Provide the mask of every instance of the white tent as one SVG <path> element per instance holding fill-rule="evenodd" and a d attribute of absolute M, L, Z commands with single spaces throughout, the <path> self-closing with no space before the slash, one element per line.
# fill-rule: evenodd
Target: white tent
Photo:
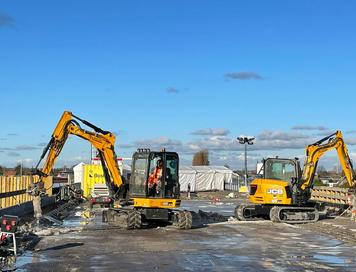
<path fill-rule="evenodd" d="M 219 190 L 224 190 L 224 184 L 232 182 L 233 171 L 223 166 L 181 166 L 179 170 L 179 174 L 180 190 L 184 192 L 188 190 L 188 185 L 189 183 L 192 192 L 202 191 Z"/>

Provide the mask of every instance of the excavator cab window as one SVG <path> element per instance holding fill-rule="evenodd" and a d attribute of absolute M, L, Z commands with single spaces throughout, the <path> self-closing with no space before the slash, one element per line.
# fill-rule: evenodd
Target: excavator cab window
<path fill-rule="evenodd" d="M 148 196 L 151 197 L 161 197 L 163 192 L 162 190 L 164 186 L 164 178 L 163 174 L 164 170 L 164 166 L 163 161 L 164 161 L 163 154 L 157 153 L 151 153 L 150 156 L 149 167 L 148 188 Z"/>
<path fill-rule="evenodd" d="M 166 157 L 165 178 L 165 197 L 168 198 L 173 198 L 179 196 L 179 192 L 178 169 L 178 156 L 175 154 L 167 154 Z"/>
<path fill-rule="evenodd" d="M 148 172 L 147 173 L 148 165 L 148 154 L 143 154 L 135 153 L 133 157 L 132 166 L 132 171 L 130 179 L 129 189 L 131 194 L 137 196 L 145 197 L 146 195 L 146 184 Z"/>
<path fill-rule="evenodd" d="M 151 152 L 150 157 L 150 163 L 149 176 L 153 174 L 157 165 L 158 161 L 162 161 L 162 175 L 159 182 L 157 186 L 158 190 L 156 194 L 149 194 L 149 197 L 170 198 L 175 198 L 179 196 L 179 190 L 178 171 L 179 161 L 178 154 L 173 152 Z"/>
<path fill-rule="evenodd" d="M 177 153 L 173 152 L 152 152 L 144 149 L 143 151 L 135 152 L 132 163 L 132 173 L 130 179 L 129 189 L 131 197 L 167 198 L 177 198 L 179 195 L 179 181 L 178 179 L 179 175 L 178 171 L 179 163 L 179 158 Z M 162 166 L 162 169 L 158 171 L 157 168 L 158 164 Z"/>
<path fill-rule="evenodd" d="M 290 182 L 293 178 L 297 178 L 296 164 L 293 160 L 285 159 L 275 159 L 271 158 L 265 160 L 264 171 L 265 179 L 270 179 L 286 181 Z"/>

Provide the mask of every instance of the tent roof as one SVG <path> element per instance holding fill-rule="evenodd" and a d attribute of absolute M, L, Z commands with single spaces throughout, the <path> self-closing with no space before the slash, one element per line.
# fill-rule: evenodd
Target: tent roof
<path fill-rule="evenodd" d="M 182 173 L 191 173 L 195 174 L 196 172 L 197 171 L 190 166 L 179 166 L 179 172 Z"/>
<path fill-rule="evenodd" d="M 226 173 L 230 173 L 234 172 L 230 169 L 226 167 L 222 166 L 212 166 L 208 165 L 210 166 L 180 166 L 180 172 L 188 173 L 205 172 L 213 172 Z"/>

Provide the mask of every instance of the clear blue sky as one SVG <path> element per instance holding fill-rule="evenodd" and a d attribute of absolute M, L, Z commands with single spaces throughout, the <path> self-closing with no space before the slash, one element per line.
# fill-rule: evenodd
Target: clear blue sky
<path fill-rule="evenodd" d="M 356 1 L 217 1 L 202 0 L 120 1 L 33 1 L 0 0 L 0 85 L 1 97 L 0 164 L 11 166 L 23 160 L 31 167 L 39 157 L 43 143 L 47 142 L 63 110 L 69 110 L 105 129 L 117 132 L 118 142 L 117 154 L 129 158 L 136 147 L 145 145 L 157 148 L 164 146 L 180 152 L 183 161 L 189 163 L 192 152 L 202 148 L 210 148 L 212 163 L 217 164 L 227 163 L 239 168 L 242 164 L 240 147 L 233 140 L 240 134 L 254 135 L 258 138 L 250 159 L 254 163 L 260 157 L 269 155 L 302 156 L 304 145 L 330 131 L 340 129 L 346 133 L 350 151 L 355 153 L 356 135 L 351 132 L 355 130 L 356 36 Z M 71 138 L 58 164 L 68 164 L 87 159 L 89 152 L 88 144 Z"/>

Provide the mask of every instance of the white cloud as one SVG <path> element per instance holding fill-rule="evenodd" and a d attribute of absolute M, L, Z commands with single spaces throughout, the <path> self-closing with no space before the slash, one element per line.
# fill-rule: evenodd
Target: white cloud
<path fill-rule="evenodd" d="M 182 147 L 182 142 L 178 140 L 171 139 L 163 136 L 164 137 L 160 137 L 152 139 L 144 139 L 136 141 L 134 144 L 137 148 L 145 148 L 147 147 L 155 150 L 159 150 L 163 148 L 165 148 L 168 150 L 175 150 L 178 148 Z"/>
<path fill-rule="evenodd" d="M 322 126 L 318 126 L 304 125 L 297 125 L 292 127 L 293 130 L 317 130 L 321 131 L 330 130 L 326 127 Z"/>
<path fill-rule="evenodd" d="M 225 74 L 225 78 L 235 80 L 260 80 L 264 79 L 262 76 L 255 72 L 247 71 L 242 71 L 240 72 L 233 72 L 227 73 Z"/>
<path fill-rule="evenodd" d="M 225 136 L 229 134 L 231 132 L 227 129 L 223 128 L 207 128 L 205 129 L 200 129 L 195 131 L 191 133 L 192 135 L 207 136 Z"/>

